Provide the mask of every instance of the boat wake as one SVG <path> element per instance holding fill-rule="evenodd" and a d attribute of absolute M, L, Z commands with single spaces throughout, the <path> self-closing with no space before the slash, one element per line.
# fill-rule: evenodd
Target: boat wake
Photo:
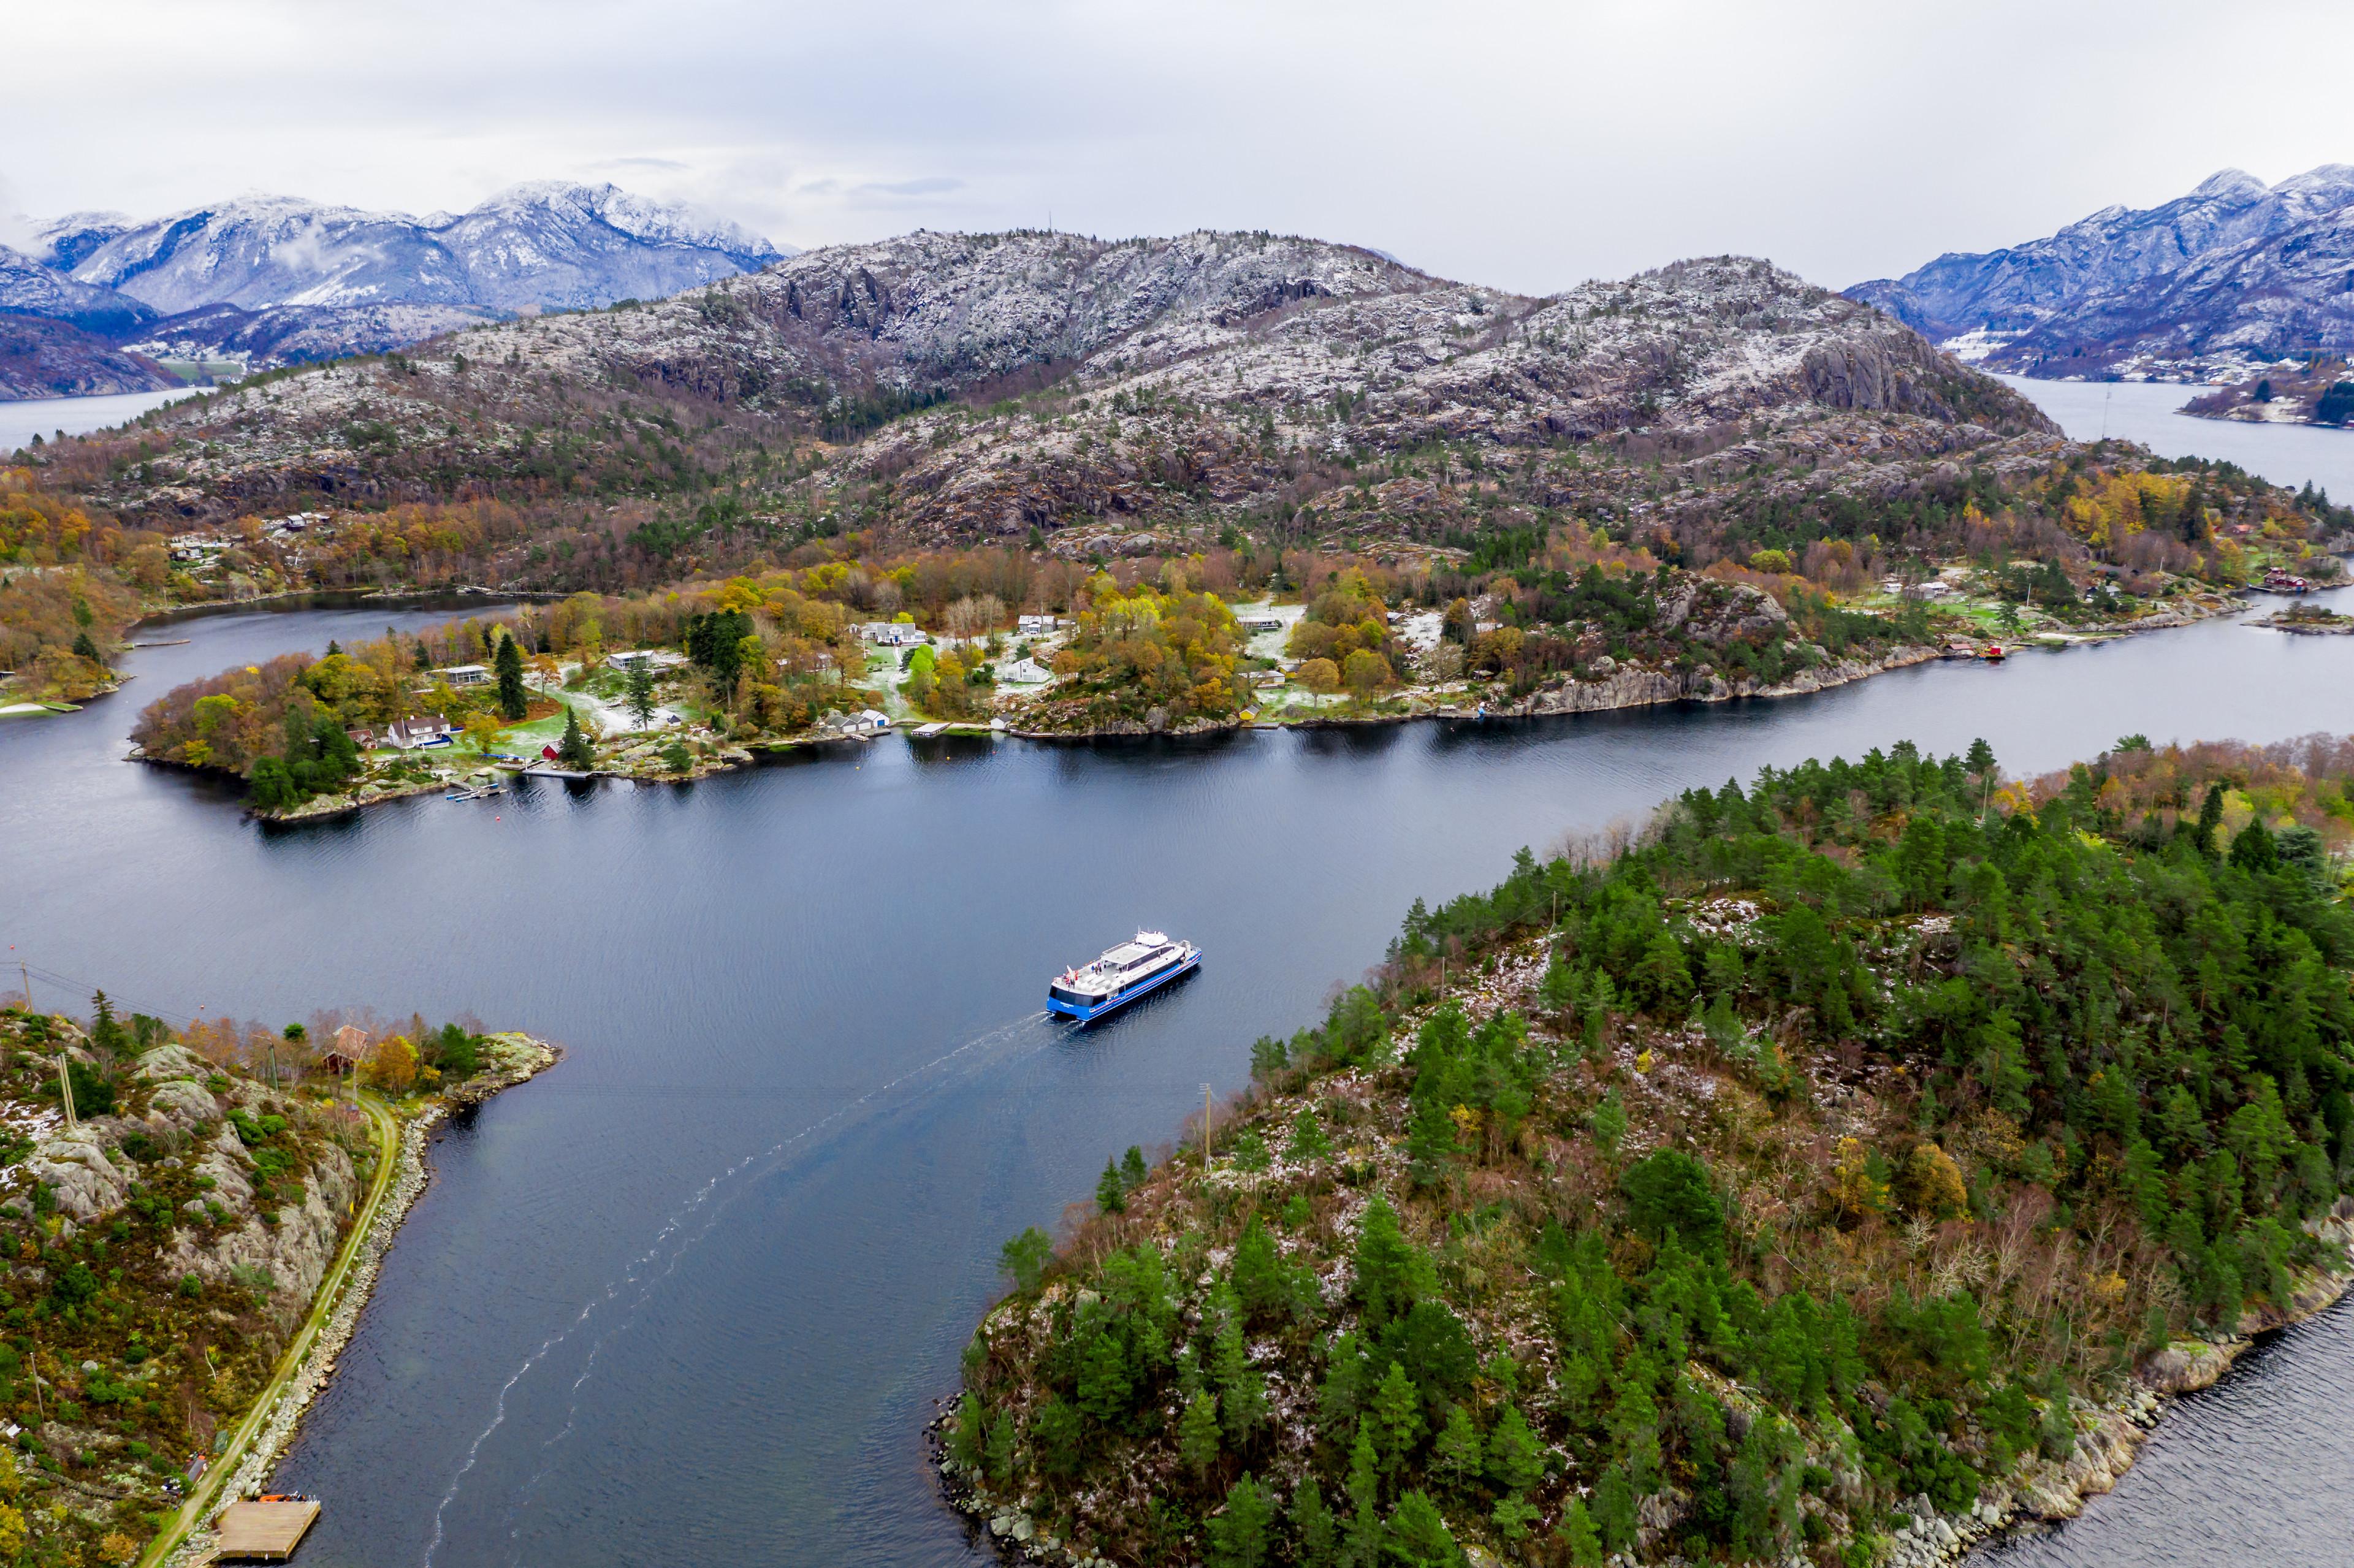
<path fill-rule="evenodd" d="M 730 1203 L 763 1178 L 850 1128 L 907 1107 L 949 1081 L 958 1068 L 971 1070 L 1050 1047 L 1056 1036 L 1043 1028 L 1051 1015 L 1043 1009 L 985 1033 L 872 1088 L 768 1148 L 746 1155 L 703 1182 L 663 1223 L 645 1249 L 522 1361 L 499 1388 L 487 1425 L 473 1437 L 435 1510 L 423 1563 L 429 1568 L 445 1542 L 447 1517 L 486 1447 L 508 1422 L 511 1397 L 534 1372 L 593 1325 L 596 1331 L 569 1389 L 561 1424 L 541 1445 L 544 1457 L 509 1499 L 504 1511 L 511 1541 L 517 1538 L 523 1509 L 553 1467 L 555 1452 L 575 1430 L 583 1393 L 607 1344 L 628 1331 L 658 1288 L 717 1227 Z"/>

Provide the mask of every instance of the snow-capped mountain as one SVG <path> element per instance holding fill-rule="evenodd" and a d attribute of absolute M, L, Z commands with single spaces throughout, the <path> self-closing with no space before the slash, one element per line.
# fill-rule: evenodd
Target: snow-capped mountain
<path fill-rule="evenodd" d="M 113 345 L 134 344 L 196 361 L 227 361 L 255 368 L 398 348 L 463 324 L 538 311 L 599 308 L 626 299 L 657 300 L 796 254 L 734 225 L 607 185 L 539 182 L 512 186 L 461 215 L 375 212 L 283 196 L 249 196 L 143 222 L 111 212 L 79 212 L 35 225 L 31 254 L 0 249 L 0 313 L 65 322 Z"/>
<path fill-rule="evenodd" d="M 108 236 L 102 224 L 58 225 L 50 253 L 80 282 L 115 290 L 169 315 L 224 302 L 250 310 L 277 305 L 469 304 L 504 311 L 599 307 L 626 297 L 655 297 L 765 265 L 785 252 L 732 225 L 713 223 L 614 188 L 549 182 L 515 186 L 462 215 L 418 217 L 270 196 L 251 196 L 130 226 Z"/>
<path fill-rule="evenodd" d="M 2354 165 L 2326 164 L 2271 186 L 2241 170 L 2221 170 L 2182 197 L 2149 209 L 2106 207 L 2044 238 L 1988 253 L 1949 253 L 1899 279 L 1870 281 L 1847 291 L 1937 339 L 1967 339 L 1990 366 L 2061 375 L 2102 374 L 2128 360 L 2150 365 L 2222 355 L 2270 355 L 2343 344 L 2354 321 L 2347 260 L 2338 255 L 2354 200 Z"/>
<path fill-rule="evenodd" d="M 158 313 L 144 303 L 107 288 L 82 283 L 26 254 L 0 245 L 0 312 L 58 320 L 101 336 L 133 331 L 156 319 Z"/>

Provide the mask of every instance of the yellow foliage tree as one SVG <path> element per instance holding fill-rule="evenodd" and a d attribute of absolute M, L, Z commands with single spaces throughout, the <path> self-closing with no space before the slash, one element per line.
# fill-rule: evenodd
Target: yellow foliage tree
<path fill-rule="evenodd" d="M 1906 1158 L 1895 1182 L 1897 1199 L 1908 1213 L 1925 1217 L 1947 1217 L 1967 1211 L 1968 1192 L 1958 1166 L 1942 1148 L 1925 1140 L 1914 1146 Z"/>
<path fill-rule="evenodd" d="M 376 1044 L 368 1065 L 368 1075 L 372 1083 L 387 1093 L 398 1095 L 406 1093 L 415 1083 L 419 1068 L 416 1049 L 405 1036 L 392 1035 Z"/>

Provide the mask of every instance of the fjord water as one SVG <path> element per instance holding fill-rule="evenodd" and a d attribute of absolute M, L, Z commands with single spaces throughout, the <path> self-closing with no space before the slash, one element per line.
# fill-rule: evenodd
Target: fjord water
<path fill-rule="evenodd" d="M 165 404 L 199 394 L 203 388 L 190 387 L 156 391 L 82 397 L 0 401 L 0 458 L 27 447 L 36 434 L 47 440 L 58 433 L 77 435 L 111 428 Z"/>
<path fill-rule="evenodd" d="M 2054 768 L 2125 733 L 2266 739 L 2354 726 L 2354 641 L 2280 637 L 2225 622 L 1986 666 L 1931 664 L 1809 698 L 1533 722 L 1246 734 L 1197 741 L 1059 746 L 886 737 L 677 788 L 530 782 L 500 801 L 393 803 L 342 821 L 270 831 L 242 821 L 234 790 L 120 760 L 138 704 L 200 673 L 450 613 L 361 608 L 204 618 L 154 634 L 194 641 L 133 653 L 132 687 L 76 715 L 0 726 L 0 938 L 80 987 L 38 999 L 83 1006 L 93 984 L 143 1011 L 291 1020 L 330 1003 L 533 1029 L 568 1048 L 562 1065 L 451 1127 L 342 1367 L 278 1477 L 327 1501 L 304 1560 L 314 1564 L 944 1563 L 975 1553 L 928 1476 L 917 1429 L 955 1383 L 958 1351 L 994 1288 L 998 1243 L 1088 1195 L 1108 1155 L 1168 1139 L 1204 1095 L 1245 1082 L 1249 1040 L 1317 1017 L 1331 989 L 1378 959 L 1407 904 L 1493 885 L 1516 850 L 1639 814 L 1679 788 L 1909 738 L 1944 753 L 1985 735 L 2014 770 Z M 1201 973 L 1085 1034 L 1042 1016 L 1044 979 L 1144 923 L 1202 943 Z M 2354 1475 L 2348 1438 L 2320 1436 L 2295 1457 L 2296 1476 L 2342 1489 Z M 2203 1459 L 2258 1486 L 2282 1478 L 2228 1442 Z M 2121 1545 L 2047 1561 L 2146 1562 Z M 2320 1383 L 2282 1377 L 2274 1397 L 2294 1404 Z"/>
<path fill-rule="evenodd" d="M 2006 376 L 1999 378 L 2033 400 L 2074 440 L 2092 440 L 2106 437 L 2140 442 L 2165 458 L 2194 456 L 2231 461 L 2274 482 L 2299 489 L 2308 482 L 2327 492 L 2340 505 L 2354 499 L 2354 431 L 2314 426 L 2266 425 L 2202 418 L 2180 414 L 2181 406 L 2210 388 L 2188 384 L 2060 382 Z"/>

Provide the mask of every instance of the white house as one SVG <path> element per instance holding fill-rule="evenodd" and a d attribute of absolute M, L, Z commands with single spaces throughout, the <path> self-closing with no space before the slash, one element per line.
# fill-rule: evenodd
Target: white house
<path fill-rule="evenodd" d="M 891 621 L 862 623 L 859 633 L 866 641 L 880 646 L 896 647 L 924 643 L 929 641 L 928 635 L 911 622 Z"/>
<path fill-rule="evenodd" d="M 452 744 L 451 726 L 442 715 L 422 715 L 394 720 L 383 737 L 384 744 L 393 748 L 405 750 Z"/>
<path fill-rule="evenodd" d="M 467 686 L 488 683 L 494 678 L 489 667 L 478 664 L 466 664 L 440 669 L 434 673 L 440 680 L 453 687 Z"/>
<path fill-rule="evenodd" d="M 682 666 L 688 662 L 684 654 L 674 650 L 663 649 L 625 651 L 609 654 L 605 662 L 610 667 L 625 673 L 642 665 L 655 673 Z"/>
<path fill-rule="evenodd" d="M 1059 618 L 1051 614 L 1022 614 L 1017 617 L 1017 633 L 1021 635 L 1040 635 L 1052 633 L 1060 628 L 1062 623 Z"/>
<path fill-rule="evenodd" d="M 1264 612 L 1255 612 L 1237 616 L 1237 623 L 1246 632 L 1255 634 L 1279 631 L 1285 628 L 1285 621 L 1280 616 Z"/>

